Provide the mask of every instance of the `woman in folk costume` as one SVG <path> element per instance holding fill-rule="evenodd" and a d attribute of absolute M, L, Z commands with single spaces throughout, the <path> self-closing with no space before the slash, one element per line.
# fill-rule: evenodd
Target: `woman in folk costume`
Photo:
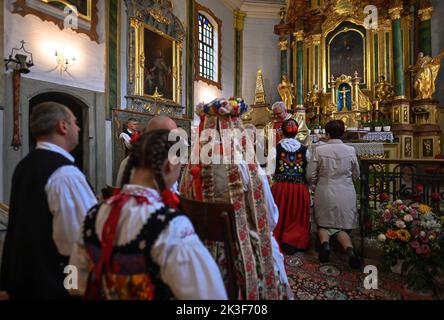
<path fill-rule="evenodd" d="M 293 297 L 284 268 L 284 260 L 276 242 L 272 235 L 272 231 L 277 222 L 278 214 L 266 176 L 260 168 L 255 159 L 247 163 L 243 160 L 236 163 L 231 161 L 227 164 L 210 163 L 203 160 L 202 154 L 210 145 L 213 152 L 212 156 L 230 157 L 236 152 L 245 153 L 248 144 L 254 148 L 244 128 L 240 116 L 249 109 L 241 98 L 227 100 L 223 99 L 217 99 L 208 104 L 201 104 L 197 106 L 196 111 L 200 117 L 199 134 L 199 142 L 193 145 L 192 160 L 198 157 L 199 161 L 193 161 L 187 167 L 183 173 L 180 188 L 180 194 L 186 198 L 208 202 L 228 202 L 233 204 L 235 211 L 235 219 L 238 255 L 234 257 L 237 271 L 237 281 L 240 299 L 280 299 Z M 208 247 L 217 261 L 222 272 L 225 273 L 226 267 L 222 243 L 206 243 Z M 231 129 L 242 133 L 242 140 L 228 144 L 222 144 L 222 136 Z M 212 133 L 213 137 L 209 137 L 208 132 Z"/>
<path fill-rule="evenodd" d="M 168 140 L 169 130 L 156 130 L 148 133 L 144 133 L 134 145 L 123 178 L 123 187 L 121 193 L 92 208 L 85 219 L 81 235 L 73 250 L 69 264 L 76 266 L 79 271 L 79 289 L 70 293 L 83 295 L 88 299 L 228 299 L 221 275 L 216 263 L 207 249 L 197 236 L 189 219 L 176 209 L 179 201 L 176 195 L 169 190 L 180 174 L 180 163 L 174 164 L 168 158 L 168 152 L 174 143 Z M 133 173 L 130 180 L 130 174 L 133 169 Z"/>
<path fill-rule="evenodd" d="M 273 178 L 272 194 L 279 209 L 279 221 L 274 231 L 274 234 L 285 254 L 292 254 L 299 250 L 305 250 L 309 248 L 310 242 L 310 200 L 309 189 L 305 177 L 307 162 L 309 156 L 307 148 L 303 146 L 295 138 L 298 132 L 298 123 L 293 119 L 288 119 L 282 123 L 282 131 L 284 138 L 278 144 L 276 148 L 276 166 Z"/>

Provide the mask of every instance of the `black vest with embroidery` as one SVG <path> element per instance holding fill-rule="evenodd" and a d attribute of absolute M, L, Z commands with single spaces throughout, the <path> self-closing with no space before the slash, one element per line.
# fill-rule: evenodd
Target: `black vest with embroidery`
<path fill-rule="evenodd" d="M 306 178 L 305 178 L 307 162 L 306 157 L 307 148 L 301 145 L 299 149 L 294 152 L 290 152 L 284 149 L 281 144 L 278 144 L 276 148 L 276 164 L 275 173 L 273 176 L 273 181 L 276 182 L 304 183 L 306 183 Z"/>
<path fill-rule="evenodd" d="M 163 207 L 155 212 L 149 217 L 136 237 L 128 243 L 120 246 L 114 245 L 110 261 L 111 270 L 104 269 L 101 283 L 100 294 L 102 299 L 137 300 L 158 300 L 173 299 L 174 297 L 168 286 L 161 280 L 160 273 L 160 267 L 154 261 L 151 256 L 151 249 L 161 233 L 167 227 L 171 220 L 184 214 L 176 211 L 168 207 Z M 95 229 L 97 217 L 101 204 L 98 204 L 89 211 L 84 222 L 83 235 L 84 241 L 88 254 L 95 264 L 100 260 L 101 252 L 101 244 Z M 91 288 L 96 282 L 94 272 L 90 272 L 87 291 L 84 298 L 89 299 L 93 298 L 90 294 Z"/>

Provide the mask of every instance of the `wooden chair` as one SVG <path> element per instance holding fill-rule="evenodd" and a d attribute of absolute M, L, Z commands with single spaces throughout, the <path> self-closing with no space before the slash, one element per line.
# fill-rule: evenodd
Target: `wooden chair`
<path fill-rule="evenodd" d="M 189 217 L 192 222 L 196 232 L 202 241 L 215 241 L 224 243 L 224 251 L 227 264 L 227 273 L 228 277 L 227 288 L 228 296 L 230 300 L 234 300 L 238 299 L 238 290 L 236 278 L 236 271 L 234 265 L 234 261 L 236 238 L 234 208 L 232 204 L 228 203 L 209 203 L 186 199 L 181 197 L 180 200 L 182 210 Z"/>

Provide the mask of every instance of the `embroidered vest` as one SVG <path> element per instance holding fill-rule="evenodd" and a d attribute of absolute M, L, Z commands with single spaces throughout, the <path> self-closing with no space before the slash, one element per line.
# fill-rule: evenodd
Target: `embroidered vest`
<path fill-rule="evenodd" d="M 276 148 L 277 155 L 276 156 L 276 166 L 275 173 L 273 176 L 273 181 L 276 182 L 304 183 L 306 183 L 305 177 L 307 164 L 306 155 L 307 148 L 301 145 L 299 149 L 294 152 L 290 152 L 284 149 L 281 144 L 278 144 Z"/>
<path fill-rule="evenodd" d="M 143 226 L 137 237 L 125 245 L 119 246 L 113 245 L 109 264 L 104 265 L 101 279 L 96 279 L 94 271 L 90 273 L 87 288 L 85 295 L 85 299 L 154 300 L 170 299 L 175 298 L 167 285 L 161 280 L 160 273 L 160 268 L 153 260 L 151 256 L 151 249 L 161 233 L 168 225 L 171 220 L 185 214 L 177 212 L 169 207 L 163 207 L 152 214 Z M 99 262 L 103 253 L 101 243 L 95 230 L 97 217 L 101 204 L 92 207 L 85 219 L 83 231 L 83 236 L 86 248 L 88 253 L 95 265 Z"/>

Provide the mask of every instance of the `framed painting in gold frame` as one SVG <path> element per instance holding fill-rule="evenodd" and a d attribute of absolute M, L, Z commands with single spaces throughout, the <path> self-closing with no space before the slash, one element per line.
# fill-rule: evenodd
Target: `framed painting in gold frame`
<path fill-rule="evenodd" d="M 80 18 L 90 21 L 91 21 L 92 11 L 92 0 L 39 0 L 53 7 L 62 11 L 64 11 L 66 6 L 67 7 L 78 12 Z"/>
<path fill-rule="evenodd" d="M 336 78 L 342 75 L 353 76 L 355 72 L 358 72 L 358 76 L 362 79 L 360 83 L 360 88 L 368 88 L 370 72 L 369 71 L 369 61 L 367 53 L 368 51 L 368 43 L 365 29 L 361 26 L 346 22 L 328 34 L 326 44 L 326 52 L 327 82 L 330 80 L 332 75 Z"/>
<path fill-rule="evenodd" d="M 43 21 L 51 21 L 62 30 L 65 28 L 65 21 L 68 15 L 77 10 L 78 13 L 77 28 L 72 28 L 72 30 L 78 33 L 82 33 L 88 35 L 91 40 L 99 43 L 99 36 L 97 32 L 98 18 L 97 0 L 15 0 L 13 4 L 13 13 L 16 13 L 25 16 L 29 14 L 37 16 Z M 65 11 L 66 8 L 70 9 L 69 11 Z"/>
<path fill-rule="evenodd" d="M 182 43 L 150 25 L 137 21 L 132 21 L 135 27 L 136 37 L 136 51 L 135 58 L 136 76 L 135 95 L 143 96 L 156 101 L 162 101 L 175 104 L 180 104 L 180 85 L 181 73 L 180 62 Z"/>

